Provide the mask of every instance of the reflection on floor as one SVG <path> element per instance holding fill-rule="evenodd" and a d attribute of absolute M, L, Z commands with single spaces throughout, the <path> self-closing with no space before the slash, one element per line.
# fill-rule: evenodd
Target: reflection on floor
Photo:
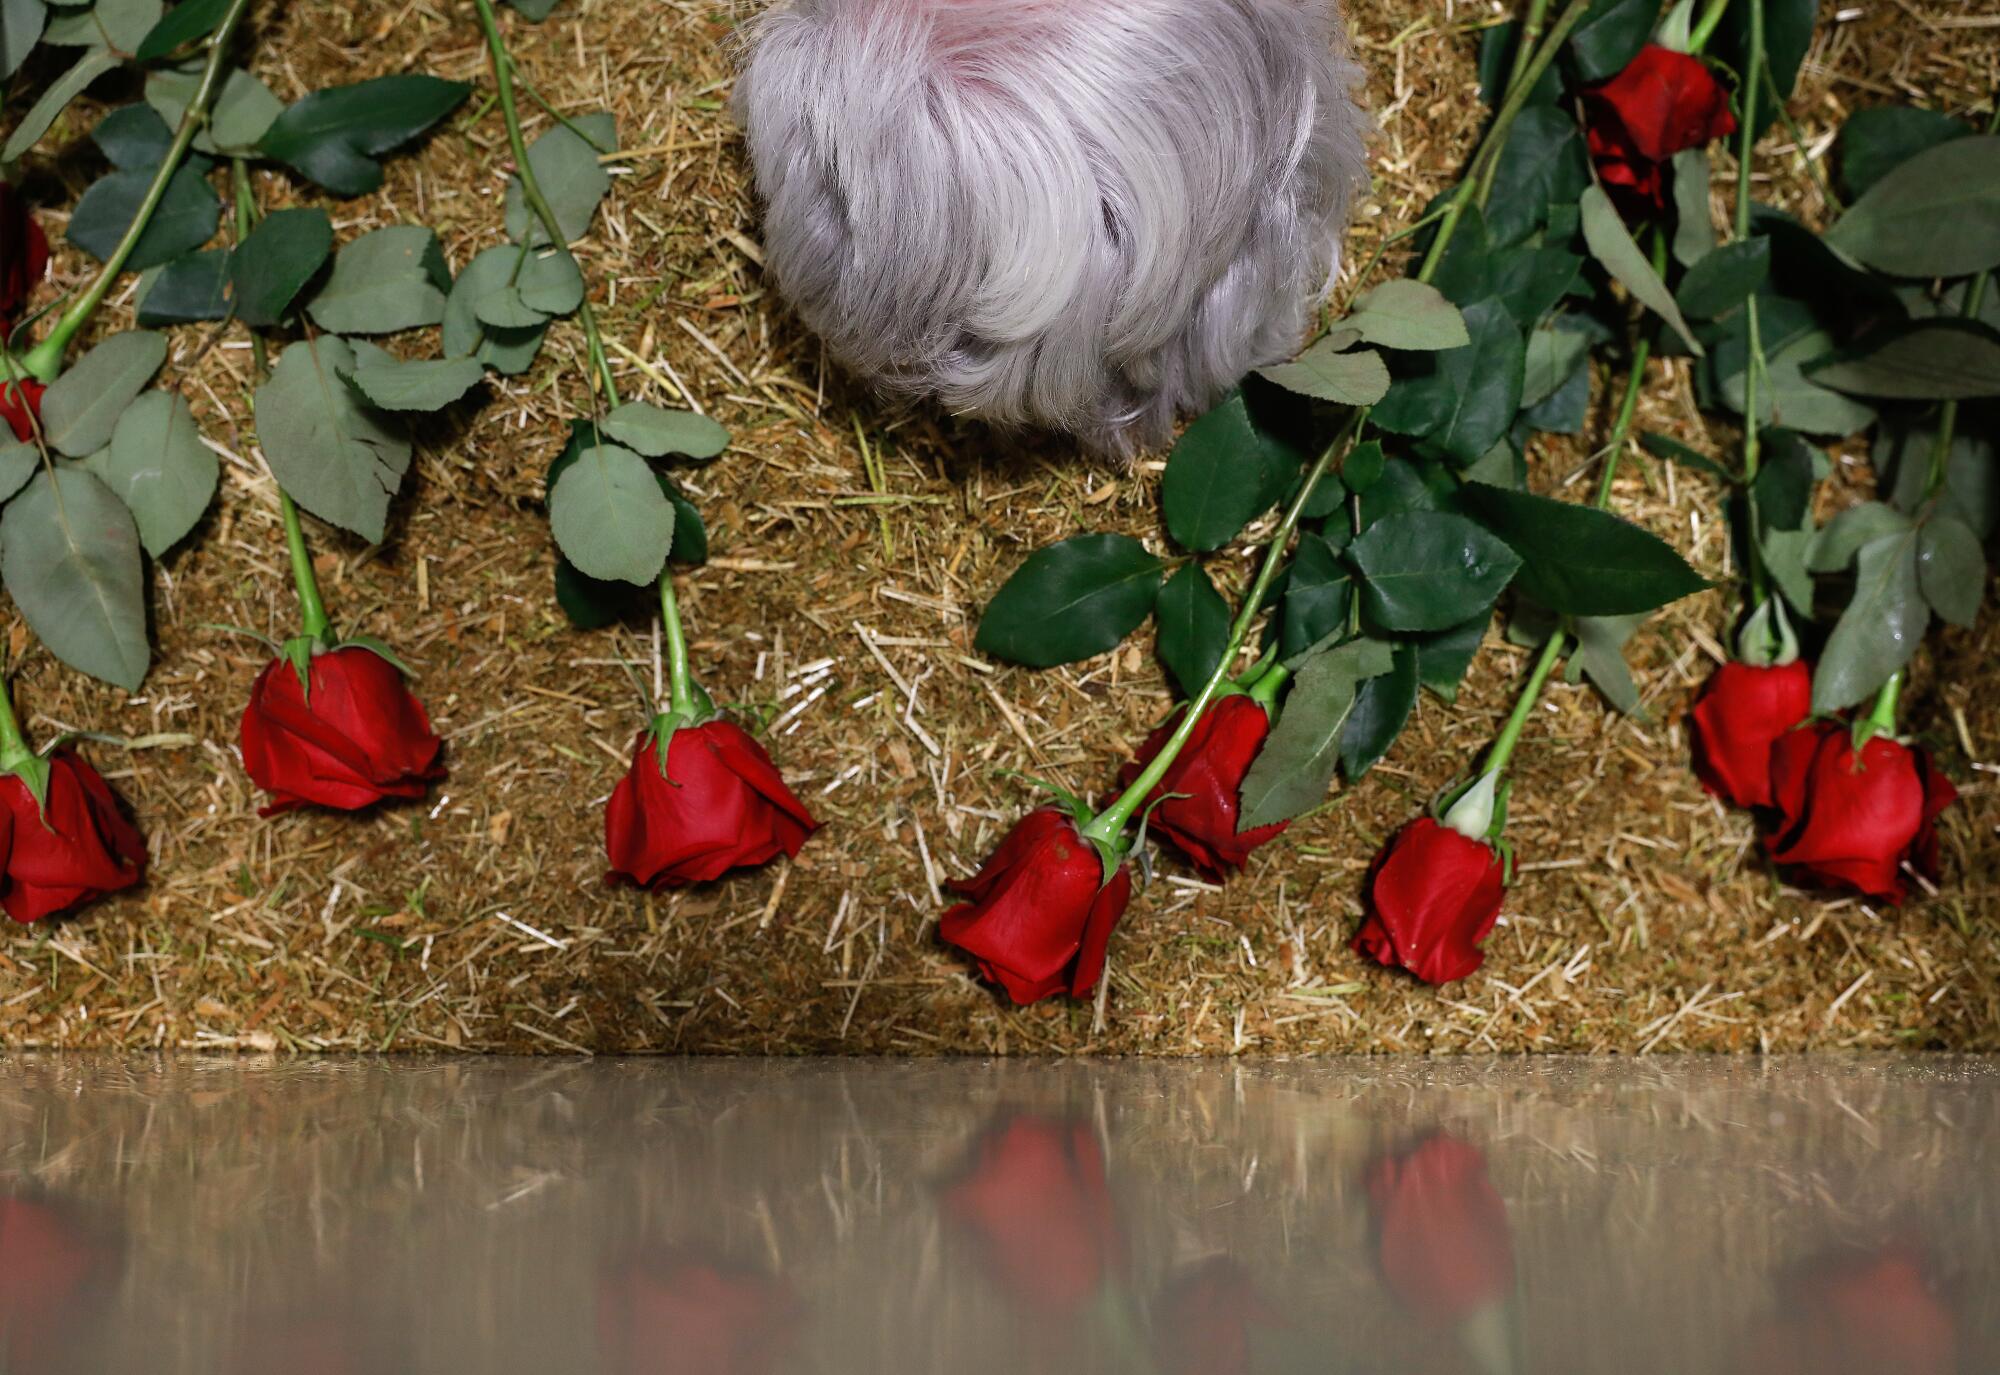
<path fill-rule="evenodd" d="M 118 1061 L 14 1057 L 0 1083 L 0 1371 L 172 1375 L 531 1372 L 535 1375 L 1020 1372 L 1462 1372 L 1882 1375 L 2000 1371 L 2000 1062 L 1972 1060 L 1317 1062 L 1295 1064 L 769 1061 Z"/>

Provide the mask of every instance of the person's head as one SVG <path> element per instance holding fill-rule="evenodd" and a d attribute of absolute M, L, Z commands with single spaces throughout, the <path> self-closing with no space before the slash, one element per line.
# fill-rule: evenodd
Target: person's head
<path fill-rule="evenodd" d="M 1177 411 L 1207 406 L 1249 369 L 1291 354 L 1334 271 L 1350 194 L 1365 182 L 1364 139 L 1369 125 L 1351 93 L 1358 76 L 1330 0 L 784 0 L 749 26 L 735 99 L 765 210 L 762 242 L 778 289 L 851 371 L 897 394 L 932 397 L 949 410 L 1005 425 L 1067 430 L 1098 449 L 1124 451 L 1165 438 Z"/>

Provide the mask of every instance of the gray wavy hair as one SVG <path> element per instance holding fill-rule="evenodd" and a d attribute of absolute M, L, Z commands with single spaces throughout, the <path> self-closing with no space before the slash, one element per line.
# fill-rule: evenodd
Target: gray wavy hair
<path fill-rule="evenodd" d="M 744 130 L 764 211 L 764 250 L 778 289 L 850 370 L 896 394 L 934 397 L 948 409 L 1002 425 L 1068 430 L 1096 449 L 1121 452 L 1166 438 L 1177 411 L 1207 406 L 1251 368 L 1290 355 L 1334 274 L 1350 197 L 1365 181 L 1366 118 L 1351 94 L 1358 78 L 1332 0 L 785 0 L 747 25 L 733 109 Z"/>

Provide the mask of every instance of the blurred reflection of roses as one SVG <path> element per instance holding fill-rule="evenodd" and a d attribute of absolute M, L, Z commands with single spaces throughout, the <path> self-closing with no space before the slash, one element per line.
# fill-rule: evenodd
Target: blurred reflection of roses
<path fill-rule="evenodd" d="M 1278 1325 L 1282 1320 L 1260 1295 L 1247 1272 L 1229 1257 L 1216 1257 L 1180 1272 L 1162 1290 L 1153 1309 L 1157 1315 L 1153 1336 L 1158 1370 L 1164 1375 L 1246 1375 L 1250 1368 L 1250 1327 Z"/>
<path fill-rule="evenodd" d="M 1751 1335 L 1740 1369 L 1747 1375 L 1916 1375 L 1944 1375 L 1958 1370 L 1956 1318 L 1951 1306 L 1939 1292 L 1922 1250 L 1908 1242 L 1894 1242 L 1869 1251 L 1826 1255 L 1808 1263 L 1780 1285 L 1777 1311 Z"/>
<path fill-rule="evenodd" d="M 943 1210 L 954 1225 L 972 1238 L 996 1284 L 1016 1303 L 1046 1315 L 1071 1316 L 1094 1299 L 1121 1260 L 1122 1248 L 1108 1187 L 1102 1150 L 1090 1124 L 1027 1114 L 1007 1117 L 982 1133 L 943 1190 Z"/>
<path fill-rule="evenodd" d="M 596 1313 L 600 1366 L 609 1375 L 759 1375 L 780 1369 L 800 1317 L 800 1304 L 783 1282 L 754 1271 L 714 1262 L 693 1253 L 667 1249 L 641 1255 L 608 1269 L 600 1283 Z"/>
<path fill-rule="evenodd" d="M 1447 1135 L 1435 1135 L 1404 1151 L 1378 1157 L 1367 1169 L 1366 1180 L 1375 1228 L 1377 1260 L 1386 1284 L 1405 1306 L 1426 1319 L 1455 1321 L 1511 1295 L 1513 1276 L 1512 1243 L 1504 1204 L 1489 1180 L 1484 1154 L 1472 1145 Z"/>
<path fill-rule="evenodd" d="M 27 1372 L 44 1367 L 73 1328 L 93 1280 L 101 1284 L 116 1260 L 112 1252 L 58 1206 L 18 1197 L 0 1197 L 0 1371 Z"/>

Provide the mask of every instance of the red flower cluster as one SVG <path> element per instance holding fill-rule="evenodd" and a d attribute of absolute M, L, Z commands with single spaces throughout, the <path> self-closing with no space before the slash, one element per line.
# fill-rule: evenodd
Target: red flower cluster
<path fill-rule="evenodd" d="M 87 763 L 69 749 L 57 749 L 50 758 L 46 796 L 40 803 L 19 774 L 0 775 L 0 907 L 16 922 L 27 923 L 65 911 L 110 892 L 130 887 L 142 879 L 148 854 L 141 834 L 124 816 L 108 783 Z"/>
<path fill-rule="evenodd" d="M 732 868 L 762 865 L 780 854 L 795 855 L 818 824 L 786 785 L 763 746 L 734 724 L 719 718 L 673 731 L 663 766 L 654 730 L 642 731 L 635 742 L 633 764 L 614 789 L 605 814 L 607 850 L 614 878 L 656 889 L 711 881 Z"/>
<path fill-rule="evenodd" d="M 1771 751 L 1771 779 L 1778 821 L 1765 840 L 1773 860 L 1819 882 L 1848 888 L 1895 903 L 1906 896 L 1905 867 L 1934 881 L 1938 872 L 1937 816 L 1958 797 L 1955 787 L 1935 768 L 1927 753 L 1878 733 L 1856 751 L 1848 724 L 1827 720 L 1786 733 Z"/>
<path fill-rule="evenodd" d="M 1386 966 L 1403 969 L 1428 983 L 1441 984 L 1465 977 L 1480 968 L 1484 955 L 1478 944 L 1493 928 L 1503 904 L 1505 867 L 1492 845 L 1469 837 L 1429 817 L 1421 817 L 1398 830 L 1374 862 L 1365 885 L 1366 920 L 1352 942 L 1354 950 Z"/>
<path fill-rule="evenodd" d="M 444 773 L 437 760 L 442 747 L 421 704 L 406 686 L 401 670 L 376 653 L 356 644 L 310 656 L 308 692 L 289 659 L 281 657 L 266 665 L 255 682 L 240 727 L 240 744 L 247 773 L 274 800 L 261 811 L 267 816 L 309 804 L 354 811 L 389 798 L 415 798 Z"/>
<path fill-rule="evenodd" d="M 1182 852 L 1205 877 L 1220 882 L 1229 870 L 1241 870 L 1252 851 L 1286 830 L 1286 821 L 1238 832 L 1241 786 L 1270 729 L 1270 717 L 1264 706 L 1244 693 L 1233 693 L 1213 703 L 1201 716 L 1191 737 L 1146 801 L 1152 807 L 1150 825 Z M 1119 774 L 1120 786 L 1130 786 L 1162 749 L 1178 724 L 1178 715 L 1155 729 Z"/>
<path fill-rule="evenodd" d="M 973 955 L 983 977 L 1001 984 L 1015 1003 L 1029 1003 L 1063 991 L 1080 998 L 1091 992 L 1101 972 L 1110 936 L 1129 901 L 1132 885 L 1129 868 L 1121 863 L 1107 883 L 1099 853 L 1063 810 L 1043 807 L 1019 821 L 972 879 L 952 882 L 948 887 L 971 900 L 949 909 L 940 920 L 941 938 Z"/>
<path fill-rule="evenodd" d="M 1737 128 L 1727 96 L 1708 67 L 1696 57 L 1649 43 L 1617 75 L 1581 91 L 1588 150 L 1600 177 L 1626 214 L 1646 219 L 1665 210 L 1667 196 L 1663 167 L 1677 153 L 1727 136 Z"/>

